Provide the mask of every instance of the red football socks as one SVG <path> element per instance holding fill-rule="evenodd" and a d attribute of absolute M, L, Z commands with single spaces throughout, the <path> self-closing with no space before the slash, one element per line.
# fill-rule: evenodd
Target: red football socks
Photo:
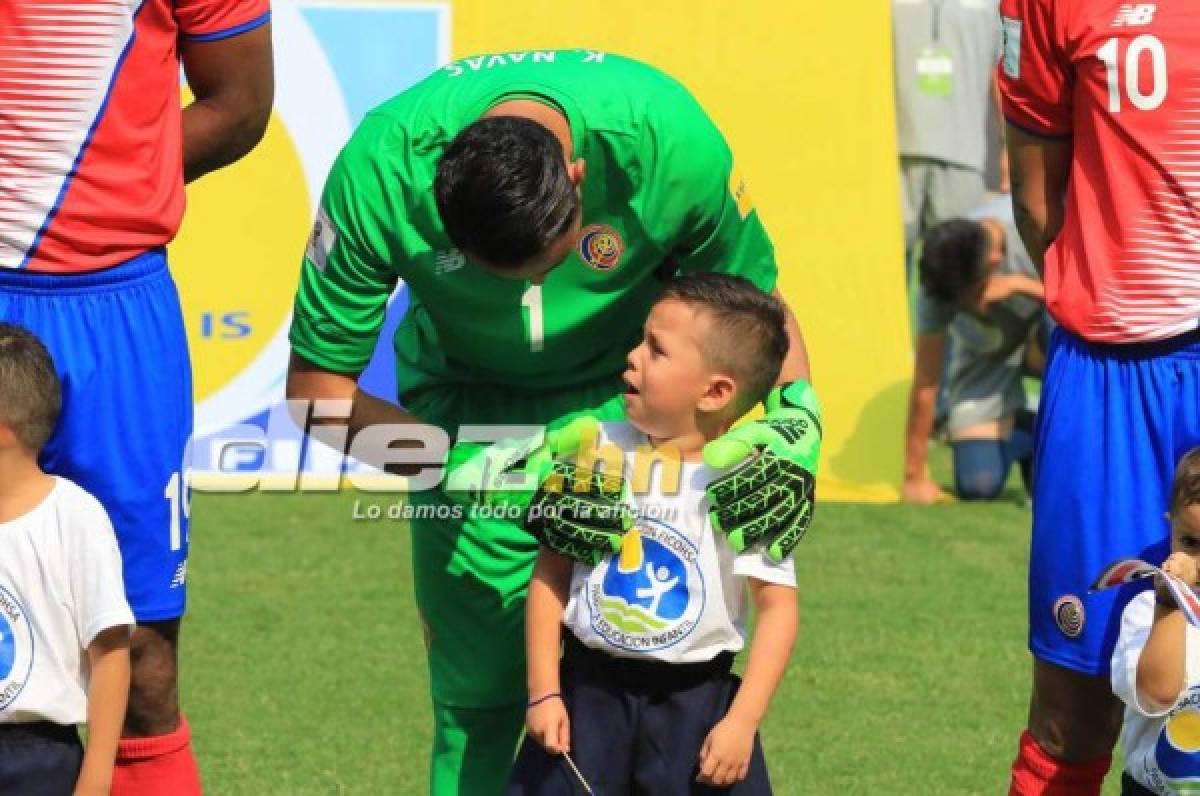
<path fill-rule="evenodd" d="M 1018 755 L 1013 764 L 1009 796 L 1098 796 L 1111 763 L 1111 755 L 1081 764 L 1071 764 L 1060 761 L 1047 754 L 1027 731 L 1021 735 Z"/>
<path fill-rule="evenodd" d="M 197 767 L 190 744 L 190 728 L 181 716 L 179 728 L 171 733 L 156 737 L 123 739 L 119 741 L 111 795 L 118 796 L 201 796 L 202 791 Z"/>

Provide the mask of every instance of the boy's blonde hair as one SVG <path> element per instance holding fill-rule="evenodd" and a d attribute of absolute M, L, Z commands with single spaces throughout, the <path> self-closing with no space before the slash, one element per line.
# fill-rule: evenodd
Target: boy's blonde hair
<path fill-rule="evenodd" d="M 1184 508 L 1190 505 L 1200 504 L 1200 447 L 1192 449 L 1181 458 L 1176 467 L 1171 490 L 1169 506 L 1171 515 L 1175 515 Z"/>
<path fill-rule="evenodd" d="M 49 352 L 39 339 L 23 327 L 0 321 L 0 422 L 11 428 L 18 441 L 34 454 L 41 451 L 54 431 L 61 409 L 61 385 Z"/>

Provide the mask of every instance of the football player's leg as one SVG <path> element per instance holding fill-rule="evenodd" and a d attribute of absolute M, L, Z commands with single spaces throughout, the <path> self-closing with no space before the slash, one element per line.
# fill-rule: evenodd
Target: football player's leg
<path fill-rule="evenodd" d="M 1029 724 L 1013 769 L 1012 794 L 1098 794 L 1120 726 L 1122 710 L 1108 683 L 1110 656 L 1119 629 L 1120 613 L 1134 591 L 1125 588 L 1088 595 L 1089 582 L 1112 561 L 1130 556 L 1160 562 L 1166 554 L 1168 529 L 1164 516 L 1175 459 L 1187 444 L 1200 442 L 1200 424 L 1182 419 L 1180 412 L 1195 414 L 1193 402 L 1198 379 L 1181 380 L 1182 369 L 1196 370 L 1196 363 L 1166 356 L 1136 355 L 1128 348 L 1118 357 L 1112 350 L 1086 344 L 1056 330 L 1040 408 L 1034 466 L 1034 522 L 1030 569 L 1030 647 L 1035 657 Z"/>
<path fill-rule="evenodd" d="M 39 327 L 63 377 L 64 409 L 58 428 L 41 456 L 46 470 L 75 481 L 98 498 L 110 514 L 122 555 L 126 594 L 139 625 L 134 634 L 129 705 L 114 777 L 113 793 L 119 796 L 168 792 L 175 794 L 199 793 L 200 785 L 187 728 L 179 713 L 176 658 L 179 620 L 185 609 L 189 495 L 184 479 L 183 460 L 192 425 L 192 386 L 186 337 L 177 293 L 161 252 L 151 252 L 103 274 L 71 278 L 72 291 L 44 298 L 57 306 Z"/>
<path fill-rule="evenodd" d="M 1007 453 L 1008 440 L 1002 439 L 990 439 L 973 438 L 953 440 L 951 444 L 956 495 L 963 500 L 992 500 L 999 496 L 1006 482 L 1011 463 Z"/>
<path fill-rule="evenodd" d="M 414 577 L 417 602 L 427 633 L 427 650 L 435 723 L 430 792 L 436 795 L 500 793 L 508 776 L 524 719 L 525 689 L 523 612 L 525 591 L 536 552 L 536 542 L 511 521 L 474 517 L 435 519 L 439 510 L 444 514 L 455 509 L 437 490 L 412 495 L 417 518 L 412 520 Z"/>
<path fill-rule="evenodd" d="M 497 794 L 503 793 L 513 765 L 514 754 L 525 714 L 525 703 L 503 707 L 477 709 L 444 705 L 435 701 L 433 706 L 434 724 L 434 742 L 430 775 L 430 793 L 434 796 L 463 796 Z"/>
<path fill-rule="evenodd" d="M 409 495 L 416 515 L 412 522 L 414 581 L 418 607 L 426 628 L 431 687 L 436 722 L 430 785 L 434 794 L 486 794 L 499 791 L 507 780 L 523 723 L 526 698 L 524 655 L 524 600 L 537 549 L 536 540 L 517 525 L 515 517 L 488 517 L 484 511 L 462 513 L 436 489 Z M 510 391 L 476 387 L 428 391 L 408 407 L 420 417 L 454 433 L 463 424 L 546 424 L 577 410 L 600 405 L 621 391 L 616 377 L 568 392 L 515 399 Z M 617 412 L 611 405 L 602 419 L 616 418 Z"/>

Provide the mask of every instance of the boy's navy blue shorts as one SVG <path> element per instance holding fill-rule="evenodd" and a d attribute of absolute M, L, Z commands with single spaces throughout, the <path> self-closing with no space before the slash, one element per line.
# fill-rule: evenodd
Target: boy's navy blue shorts
<path fill-rule="evenodd" d="M 1149 583 L 1089 594 L 1089 586 L 1111 564 L 1122 558 L 1140 558 L 1159 565 L 1169 552 L 1169 526 L 1165 517 L 1175 466 L 1182 455 L 1200 443 L 1200 330 L 1154 343 L 1107 345 L 1090 343 L 1058 327 L 1051 338 L 1035 434 L 1032 544 L 1029 583 L 1030 649 L 1037 658 L 1089 675 L 1108 675 L 1122 610 L 1130 597 Z"/>
<path fill-rule="evenodd" d="M 53 356 L 63 387 L 63 409 L 57 429 L 42 453 L 41 462 L 45 470 L 76 482 L 100 501 L 111 518 L 121 551 L 126 595 L 138 622 L 174 619 L 184 614 L 189 497 L 183 463 L 193 424 L 192 381 L 186 334 L 178 295 L 162 249 L 154 249 L 112 269 L 86 274 L 46 274 L 0 269 L 0 320 L 22 326 L 38 336 Z"/>
<path fill-rule="evenodd" d="M 742 796 L 772 794 L 761 744 L 756 734 L 747 778 L 729 789 L 697 785 L 700 748 L 712 727 L 725 716 L 741 682 L 730 670 L 734 655 L 725 652 L 709 663 L 680 665 L 613 657 L 586 647 L 568 632 L 565 636 L 562 676 L 563 694 L 570 720 L 571 757 L 596 796 L 639 794 L 666 796 L 710 794 L 735 794 Z M 516 760 L 506 796 L 575 796 L 586 793 L 563 757 L 550 755 L 534 740 L 526 736 Z"/>
<path fill-rule="evenodd" d="M 81 769 L 83 750 L 75 728 L 46 722 L 23 724 L 0 724 L 0 794 L 19 794 L 23 796 L 72 796 Z"/>

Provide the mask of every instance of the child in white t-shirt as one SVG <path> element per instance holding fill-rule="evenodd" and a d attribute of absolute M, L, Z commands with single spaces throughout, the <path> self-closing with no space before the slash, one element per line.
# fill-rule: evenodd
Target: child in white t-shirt
<path fill-rule="evenodd" d="M 38 465 L 38 454 L 53 432 L 61 405 L 60 384 L 48 351 L 31 333 L 12 324 L 0 323 L 0 794 L 90 795 L 109 794 L 117 745 L 123 722 L 130 680 L 130 634 L 135 621 L 124 595 L 120 554 L 107 514 L 93 497 L 66 479 L 47 475 Z M 89 734 L 86 752 L 81 746 L 75 725 L 86 723 Z"/>
<path fill-rule="evenodd" d="M 1123 794 L 1193 794 L 1200 783 L 1200 630 L 1188 623 L 1159 576 L 1153 589 L 1140 593 L 1130 601 L 1123 612 L 1120 633 L 1111 662 L 1112 691 L 1126 704 L 1122 741 L 1125 758 Z M 1161 568 L 1193 587 L 1200 585 L 1200 447 L 1187 452 L 1177 466 L 1170 494 L 1169 509 L 1171 553 Z"/>
<path fill-rule="evenodd" d="M 526 740 L 517 758 L 508 792 L 511 796 L 578 793 L 580 776 L 596 794 L 712 792 L 769 794 L 770 787 L 757 729 L 788 662 L 798 625 L 793 562 L 774 563 L 761 549 L 737 554 L 709 522 L 705 486 L 719 474 L 702 464 L 701 449 L 763 398 L 777 380 L 788 346 L 783 305 L 744 280 L 720 274 L 697 274 L 673 282 L 649 313 L 642 343 L 629 354 L 625 400 L 628 423 L 605 425 L 604 440 L 624 451 L 627 477 L 632 474 L 637 523 L 622 541 L 622 551 L 591 568 L 541 548 L 529 588 L 526 618 L 529 703 Z M 729 672 L 734 657 L 744 646 L 747 596 L 754 598 L 758 617 L 743 682 Z M 639 457 L 658 458 L 657 477 L 638 487 Z"/>

